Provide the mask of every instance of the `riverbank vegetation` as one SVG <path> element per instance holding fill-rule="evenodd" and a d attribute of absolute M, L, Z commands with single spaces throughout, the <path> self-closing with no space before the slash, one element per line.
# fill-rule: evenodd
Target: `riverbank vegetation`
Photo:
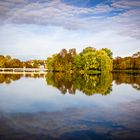
<path fill-rule="evenodd" d="M 54 71 L 69 72 L 79 72 L 84 74 L 85 73 L 92 74 L 96 74 L 107 71 L 112 71 L 112 66 L 113 62 L 112 58 L 112 54 L 111 50 L 110 50 L 106 48 L 100 50 L 96 50 L 96 49 L 92 47 L 88 47 L 84 49 L 83 50 L 83 51 L 78 54 L 77 55 L 76 49 L 70 49 L 68 52 L 66 49 L 62 49 L 58 54 L 55 54 L 50 57 L 47 59 L 47 63 L 46 65 L 47 69 Z"/>
<path fill-rule="evenodd" d="M 76 48 L 67 50 L 63 48 L 60 52 L 49 57 L 45 60 L 34 60 L 24 61 L 24 62 L 18 59 L 7 56 L 0 55 L 0 68 L 45 68 L 49 70 L 49 71 L 60 72 L 74 73 L 87 74 L 97 74 L 105 72 L 109 72 L 113 71 L 114 72 L 135 73 L 140 73 L 140 51 L 139 51 L 131 56 L 123 57 L 119 57 L 113 58 L 113 54 L 111 50 L 107 48 L 105 48 L 98 50 L 92 47 L 86 47 L 86 48 L 81 51 L 83 52 L 77 53 Z"/>
<path fill-rule="evenodd" d="M 131 56 L 121 58 L 123 57 L 117 57 L 114 59 L 113 60 L 113 68 L 114 72 L 119 72 L 134 73 L 140 73 L 140 52 L 138 52 L 134 54 Z"/>
<path fill-rule="evenodd" d="M 13 58 L 10 56 L 6 56 L 0 55 L 0 68 L 39 68 L 40 66 L 45 64 L 45 60 L 34 60 L 24 61 L 24 62 L 18 59 L 14 58 Z"/>

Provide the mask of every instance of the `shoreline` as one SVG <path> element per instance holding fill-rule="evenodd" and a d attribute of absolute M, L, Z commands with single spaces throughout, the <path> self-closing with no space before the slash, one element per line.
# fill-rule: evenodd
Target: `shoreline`
<path fill-rule="evenodd" d="M 54 71 L 43 68 L 0 68 L 0 74 L 33 74 L 31 73 L 38 74 L 46 74 L 48 72 L 63 72 L 61 71 Z M 131 74 L 140 74 L 140 70 L 112 70 L 111 73 L 122 73 L 126 74 L 124 73 Z M 92 71 L 93 72 L 88 71 L 90 72 L 87 72 L 87 74 L 95 74 L 93 75 L 97 74 L 101 74 L 103 72 Z M 66 72 L 64 71 L 63 71 L 64 73 Z"/>

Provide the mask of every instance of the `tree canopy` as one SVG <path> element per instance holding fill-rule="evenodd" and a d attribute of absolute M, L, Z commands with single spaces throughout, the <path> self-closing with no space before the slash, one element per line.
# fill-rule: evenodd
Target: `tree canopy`
<path fill-rule="evenodd" d="M 140 52 L 138 52 L 132 55 L 133 56 L 123 57 L 125 58 L 120 57 L 116 57 L 113 61 L 113 69 L 116 70 L 140 70 Z"/>
<path fill-rule="evenodd" d="M 52 55 L 52 57 L 49 57 L 47 60 L 47 65 L 46 65 L 49 70 L 58 71 L 80 71 L 84 73 L 88 71 L 99 71 L 97 72 L 106 71 L 111 71 L 112 69 L 112 54 L 111 50 L 110 50 L 106 48 L 100 50 L 96 50 L 96 49 L 92 47 L 88 47 L 84 49 L 83 50 L 82 52 L 78 54 L 76 53 L 76 49 L 70 49 L 68 52 L 66 49 L 62 49 L 60 52 L 60 53 Z"/>

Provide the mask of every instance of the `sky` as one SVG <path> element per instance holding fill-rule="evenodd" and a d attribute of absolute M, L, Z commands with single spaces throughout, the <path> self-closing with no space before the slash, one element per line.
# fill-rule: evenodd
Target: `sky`
<path fill-rule="evenodd" d="M 107 47 L 112 50 L 114 57 L 119 56 L 123 57 L 131 55 L 136 52 L 140 50 L 140 0 L 0 0 L 0 55 L 10 55 L 16 57 L 20 59 L 27 59 L 27 57 L 33 59 L 45 59 L 55 53 L 58 53 L 61 49 L 66 48 L 64 49 L 76 48 L 77 52 L 81 51 L 86 47 L 90 46 L 99 49 Z"/>

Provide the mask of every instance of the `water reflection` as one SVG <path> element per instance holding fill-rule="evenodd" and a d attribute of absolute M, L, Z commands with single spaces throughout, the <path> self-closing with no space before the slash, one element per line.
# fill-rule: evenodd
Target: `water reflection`
<path fill-rule="evenodd" d="M 97 75 L 80 75 L 64 73 L 60 73 L 56 72 L 58 73 L 48 73 L 46 76 L 46 81 L 48 85 L 52 85 L 54 87 L 58 88 L 63 94 L 67 93 L 67 92 L 71 94 L 75 94 L 75 91 L 78 90 L 82 91 L 85 94 L 89 96 L 94 94 L 97 93 L 104 95 L 106 95 L 110 93 L 112 89 L 112 74 L 108 73 Z"/>
<path fill-rule="evenodd" d="M 123 83 L 127 84 L 131 84 L 133 88 L 134 88 L 138 90 L 140 90 L 140 74 L 133 74 L 119 73 L 114 73 L 113 75 L 113 79 L 117 85 L 123 84 Z"/>
<path fill-rule="evenodd" d="M 46 78 L 46 81 L 47 85 L 50 85 L 60 90 L 62 94 L 67 94 L 65 93 L 74 94 L 76 93 L 76 90 L 78 90 L 85 94 L 89 96 L 95 94 L 107 95 L 108 94 L 112 91 L 112 84 L 113 80 L 117 85 L 124 84 L 122 83 L 133 85 L 131 86 L 137 90 L 140 90 L 140 74 L 134 74 L 116 73 L 105 73 L 97 75 L 79 75 L 66 73 L 58 72 L 52 73 L 54 72 L 50 72 L 46 74 L 41 73 L 41 74 L 36 73 L 32 73 L 28 74 L 27 73 L 21 74 L 0 74 L 0 84 L 6 83 L 4 84 L 9 84 L 17 80 L 19 80 L 23 77 L 30 78 Z"/>
<path fill-rule="evenodd" d="M 9 84 L 14 81 L 18 80 L 23 76 L 20 74 L 0 74 L 0 84 L 3 83 Z"/>
<path fill-rule="evenodd" d="M 43 74 L 38 74 L 34 73 L 26 74 L 27 73 L 23 74 L 15 74 L 17 73 L 13 74 L 15 73 L 11 74 L 5 74 L 7 73 L 3 74 L 5 73 L 1 74 L 0 75 L 0 84 L 5 83 L 5 84 L 9 84 L 17 80 L 21 80 L 19 79 L 23 77 L 30 78 L 43 78 L 46 76 Z"/>
<path fill-rule="evenodd" d="M 32 73 L 30 74 L 0 74 L 0 140 L 37 140 L 47 140 L 45 139 L 54 140 L 99 140 L 97 139 L 106 140 L 136 140 L 140 139 L 140 108 L 139 110 L 140 102 L 140 96 L 139 92 L 140 82 L 140 75 L 118 74 L 113 74 L 108 73 L 100 75 L 80 75 L 60 73 L 54 73 L 40 74 Z M 84 94 L 88 95 L 92 95 L 96 93 L 103 95 L 111 94 L 108 96 L 84 96 Z M 63 94 L 70 93 L 64 96 L 55 89 L 59 89 Z M 71 96 L 70 94 L 75 94 L 75 96 Z M 128 86 L 128 84 L 133 86 Z"/>
<path fill-rule="evenodd" d="M 11 138 L 14 140 L 51 140 L 138 140 L 140 137 L 140 127 L 138 124 L 140 120 L 139 119 L 140 109 L 136 106 L 139 106 L 139 102 L 135 102 L 130 105 L 110 108 L 102 108 L 80 109 L 68 109 L 61 112 L 55 112 L 51 113 L 45 112 L 34 113 L 30 114 L 31 113 L 27 113 L 21 114 L 23 113 L 5 114 L 1 114 L 0 119 L 1 126 L 0 133 L 1 133 L 0 138 L 3 140 L 10 140 Z M 135 109 L 135 111 L 132 110 Z"/>

